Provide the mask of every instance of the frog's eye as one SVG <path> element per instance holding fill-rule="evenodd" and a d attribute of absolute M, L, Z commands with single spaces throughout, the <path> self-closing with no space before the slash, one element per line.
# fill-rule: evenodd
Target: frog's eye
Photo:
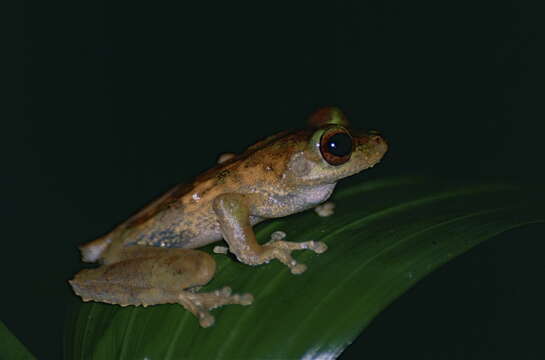
<path fill-rule="evenodd" d="M 324 159 L 331 165 L 340 165 L 346 163 L 350 158 L 352 152 L 353 144 L 352 138 L 346 129 L 339 127 L 335 127 L 324 132 L 320 140 L 320 151 Z"/>

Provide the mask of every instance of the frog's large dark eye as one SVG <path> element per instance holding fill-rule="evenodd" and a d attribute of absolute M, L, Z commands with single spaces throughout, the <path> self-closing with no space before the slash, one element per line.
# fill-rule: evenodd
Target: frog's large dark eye
<path fill-rule="evenodd" d="M 324 133 L 321 138 L 320 143 L 320 150 L 323 157 L 330 165 L 340 165 L 346 163 L 350 158 L 353 145 L 352 138 L 346 130 L 342 128 L 334 128 Z"/>

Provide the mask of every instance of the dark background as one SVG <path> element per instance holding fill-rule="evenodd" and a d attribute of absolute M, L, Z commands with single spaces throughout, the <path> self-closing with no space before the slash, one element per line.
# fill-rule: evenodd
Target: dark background
<path fill-rule="evenodd" d="M 260 138 L 285 129 L 304 126 L 304 120 L 316 107 L 333 104 L 342 107 L 355 126 L 382 130 L 392 146 L 388 156 L 374 172 L 376 177 L 428 173 L 442 176 L 471 178 L 508 177 L 517 181 L 544 182 L 543 161 L 545 58 L 544 8 L 539 1 L 396 1 L 262 2 L 134 2 L 123 4 L 98 1 L 26 2 L 24 12 L 24 79 L 18 79 L 16 91 L 23 85 L 24 110 L 3 125 L 4 167 L 2 174 L 2 208 L 3 229 L 1 320 L 40 358 L 60 358 L 64 320 L 73 297 L 66 282 L 81 266 L 76 246 L 101 235 L 161 192 L 213 165 L 219 152 L 238 152 Z M 427 359 L 544 358 L 543 227 L 534 226 L 511 232 L 476 248 L 424 280 L 384 311 L 344 355 L 346 359 L 362 357 L 381 359 L 401 357 Z"/>

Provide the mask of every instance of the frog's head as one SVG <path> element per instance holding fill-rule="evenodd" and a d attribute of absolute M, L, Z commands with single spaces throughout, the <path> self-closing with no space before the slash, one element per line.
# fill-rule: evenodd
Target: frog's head
<path fill-rule="evenodd" d="M 293 174 L 301 181 L 309 185 L 334 183 L 341 179 L 357 173 L 373 166 L 381 160 L 388 148 L 386 141 L 375 131 L 364 132 L 350 129 L 346 120 L 341 111 L 336 108 L 328 108 L 317 111 L 310 119 L 309 123 L 313 129 L 309 139 L 304 149 L 292 157 L 289 167 Z"/>

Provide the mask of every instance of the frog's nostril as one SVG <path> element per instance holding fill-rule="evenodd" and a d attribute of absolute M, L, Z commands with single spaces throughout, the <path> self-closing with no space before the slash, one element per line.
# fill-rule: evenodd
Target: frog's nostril
<path fill-rule="evenodd" d="M 373 136 L 370 136 L 371 141 L 373 141 L 378 144 L 380 144 L 384 142 L 385 142 L 383 138 L 381 136 L 375 135 L 371 135 Z"/>

